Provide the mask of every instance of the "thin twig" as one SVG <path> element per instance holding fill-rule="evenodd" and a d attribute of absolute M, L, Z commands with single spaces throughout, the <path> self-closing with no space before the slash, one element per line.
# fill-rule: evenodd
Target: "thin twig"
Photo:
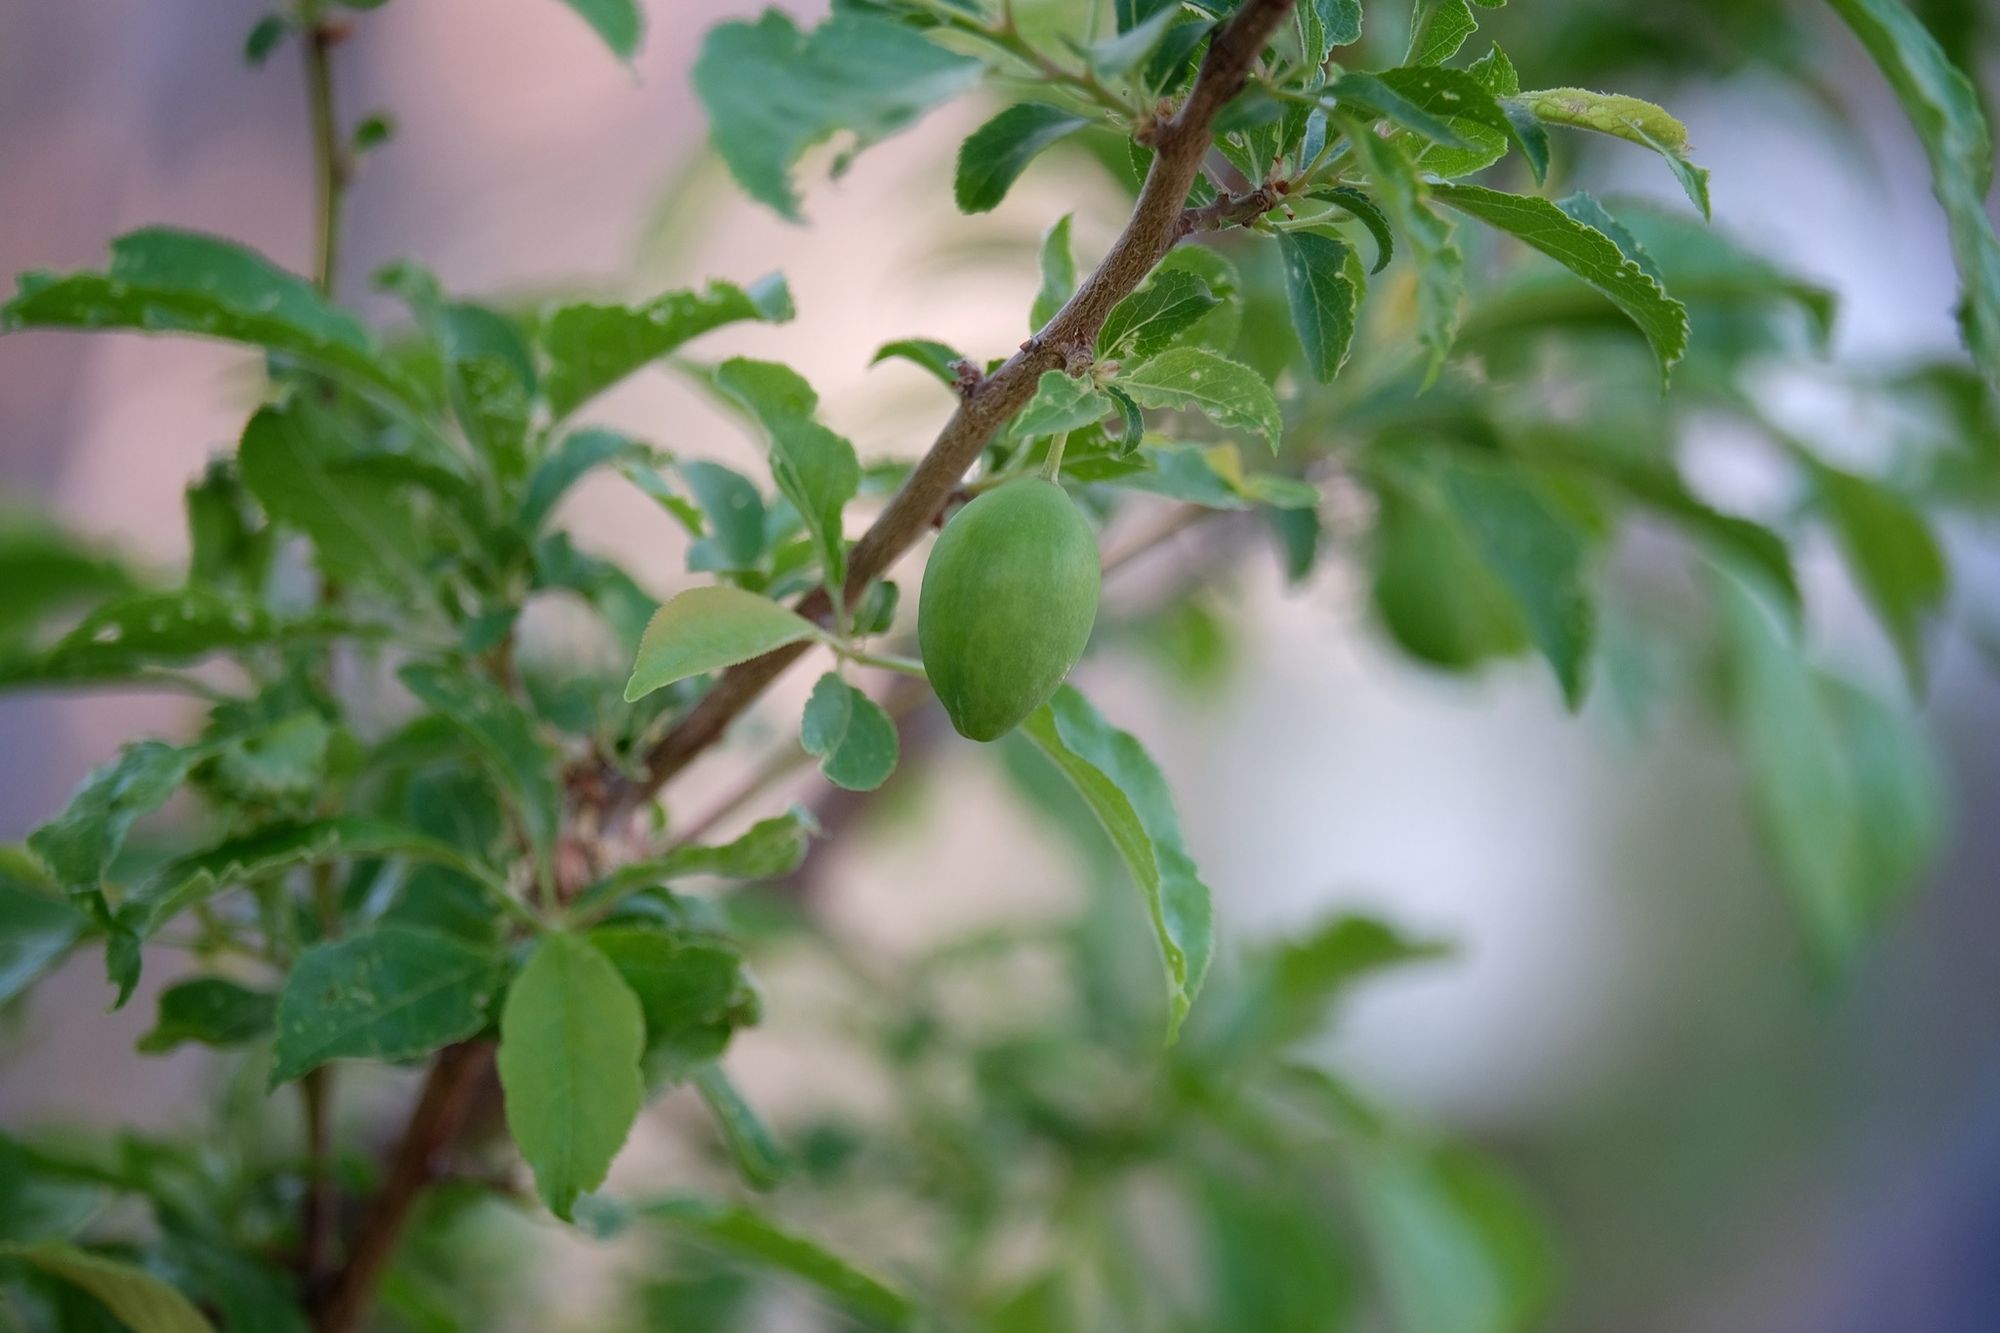
<path fill-rule="evenodd" d="M 312 22 L 302 43 L 312 133 L 317 211 L 314 278 L 323 295 L 333 294 L 339 256 L 340 215 L 349 173 L 346 153 L 340 141 L 331 71 L 330 50 L 347 36 L 345 26 L 329 19 Z"/>
<path fill-rule="evenodd" d="M 396 1149 L 382 1187 L 362 1221 L 346 1263 L 316 1316 L 318 1333 L 350 1333 L 361 1324 L 419 1198 L 442 1171 L 450 1147 L 464 1127 L 481 1086 L 493 1068 L 494 1051 L 490 1043 L 474 1041 L 446 1047 L 433 1061 L 418 1100 Z"/>
<path fill-rule="evenodd" d="M 302 42 L 314 166 L 315 196 L 314 283 L 322 295 L 331 297 L 336 277 L 342 209 L 347 170 L 339 134 L 331 67 L 331 50 L 345 35 L 345 27 L 315 16 Z M 308 1173 L 300 1220 L 299 1278 L 308 1308 L 314 1308 L 328 1291 L 330 1251 L 336 1240 L 337 1208 L 331 1177 L 334 1070 L 323 1065 L 307 1073 L 300 1082 Z M 338 894 L 331 861 L 312 867 L 314 902 L 324 932 L 338 933 Z M 339 606 L 340 590 L 330 579 L 321 585 L 318 601 L 323 611 Z M 331 687 L 330 658 L 326 683 Z"/>
<path fill-rule="evenodd" d="M 1074 350 L 1090 348 L 1111 308 L 1130 294 L 1184 234 L 1184 202 L 1210 144 L 1215 115 L 1243 86 L 1253 61 L 1292 6 L 1292 0 L 1247 0 L 1213 37 L 1188 98 L 1176 115 L 1154 127 L 1149 137 L 1156 154 L 1127 226 L 1101 262 L 1053 319 L 1006 363 L 972 389 L 891 502 L 852 549 L 844 597 L 849 606 L 931 527 L 932 522 L 987 443 L 1029 402 L 1044 371 L 1063 368 Z M 652 798 L 668 780 L 721 738 L 728 726 L 807 648 L 798 643 L 730 669 L 646 756 L 638 777 L 604 773 L 600 787 L 607 795 L 606 825 L 623 820 Z M 832 602 L 822 589 L 802 601 L 799 612 L 820 624 L 831 620 Z"/>

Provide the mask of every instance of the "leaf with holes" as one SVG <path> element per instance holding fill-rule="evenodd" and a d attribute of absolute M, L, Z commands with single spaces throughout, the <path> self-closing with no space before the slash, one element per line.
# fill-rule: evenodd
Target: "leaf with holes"
<path fill-rule="evenodd" d="M 1315 380 L 1329 384 L 1346 361 L 1354 339 L 1366 278 L 1354 248 L 1330 236 L 1304 231 L 1281 233 L 1279 246 L 1292 322 Z"/>
<path fill-rule="evenodd" d="M 485 1025 L 490 1004 L 504 977 L 504 959 L 452 936 L 407 926 L 385 926 L 310 948 L 299 957 L 279 996 L 275 1018 L 276 1038 L 270 1085 L 274 1088 L 334 1059 L 409 1060 L 474 1035 Z"/>
<path fill-rule="evenodd" d="M 1172 345 L 1220 303 L 1220 299 L 1200 276 L 1187 270 L 1159 270 L 1148 282 L 1113 308 L 1100 331 L 1096 346 L 1101 359 L 1114 359 L 1124 355 L 1144 360 Z"/>
<path fill-rule="evenodd" d="M 1518 100 L 1544 123 L 1604 133 L 1653 150 L 1666 161 L 1686 194 L 1706 218 L 1710 215 L 1709 172 L 1694 165 L 1688 158 L 1689 140 L 1685 126 L 1660 106 L 1628 95 L 1600 93 L 1580 88 L 1555 88 L 1521 93 Z"/>
<path fill-rule="evenodd" d="M 1142 407 L 1200 411 L 1225 430 L 1243 430 L 1255 434 L 1275 453 L 1282 430 L 1282 419 L 1269 382 L 1255 370 L 1200 347 L 1174 347 L 1139 365 L 1121 372 L 1114 382 Z"/>
<path fill-rule="evenodd" d="M 1613 302 L 1639 328 L 1659 361 L 1663 385 L 1670 370 L 1686 351 L 1689 333 L 1687 312 L 1642 266 L 1625 256 L 1610 237 L 1580 221 L 1545 199 L 1510 194 L 1475 186 L 1442 184 L 1431 187 L 1436 198 L 1512 235 L 1566 267 Z"/>
<path fill-rule="evenodd" d="M 792 297 L 783 277 L 774 273 L 744 287 L 716 280 L 701 292 L 674 292 L 637 307 L 584 303 L 561 306 L 545 315 L 537 341 L 545 364 L 543 387 L 551 410 L 559 419 L 645 365 L 666 356 L 696 336 L 728 324 L 749 321 L 783 323 L 795 317 Z"/>
<path fill-rule="evenodd" d="M 845 129 L 862 148 L 908 127 L 933 107 L 972 87 L 982 71 L 979 62 L 947 51 L 915 31 L 864 11 L 842 10 L 808 34 L 777 9 L 752 22 L 726 22 L 709 30 L 693 69 L 694 87 L 709 115 L 713 144 L 744 191 L 794 222 L 801 220 L 791 171 L 806 150 Z"/>
<path fill-rule="evenodd" d="M 273 1030 L 277 997 L 223 977 L 205 976 L 180 980 L 161 992 L 158 1001 L 158 1015 L 155 1027 L 138 1039 L 137 1050 L 148 1054 L 168 1052 L 189 1041 L 214 1047 L 232 1047 L 252 1042 Z"/>
<path fill-rule="evenodd" d="M 204 753 L 198 748 L 175 747 L 155 740 L 126 745 L 117 759 L 91 772 L 63 812 L 29 833 L 28 846 L 46 863 L 60 885 L 72 894 L 98 891 L 134 820 L 164 804 L 183 784 L 192 765 Z"/>
<path fill-rule="evenodd" d="M 307 280 L 280 268 L 252 250 L 215 237 L 156 226 L 127 234 L 112 241 L 110 263 L 102 273 L 24 274 L 16 296 L 0 308 L 0 331 L 23 329 L 129 330 L 147 333 L 179 333 L 243 343 L 295 358 L 404 409 L 428 410 L 432 395 L 383 357 L 359 321 L 351 313 L 329 304 Z"/>

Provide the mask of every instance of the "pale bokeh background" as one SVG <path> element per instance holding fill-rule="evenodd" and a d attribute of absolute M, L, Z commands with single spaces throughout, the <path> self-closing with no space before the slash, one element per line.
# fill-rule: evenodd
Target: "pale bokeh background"
<path fill-rule="evenodd" d="M 1418 1115 L 1510 1150 L 1553 1212 L 1580 1295 L 1576 1327 L 1678 1331 L 2000 1328 L 2000 902 L 1997 898 L 2000 695 L 1965 635 L 1945 643 L 1930 705 L 1956 795 L 1952 845 L 1922 896 L 1847 984 L 1815 992 L 1782 900 L 1745 821 L 1735 765 L 1694 709 L 1637 738 L 1601 708 L 1568 719 L 1539 664 L 1449 682 L 1401 664 L 1369 625 L 1361 585 L 1340 567 L 1289 593 L 1257 551 L 1229 603 L 1243 639 L 1222 697 L 1196 706 L 1136 656 L 1114 655 L 1086 669 L 1108 712 L 1147 739 L 1169 771 L 1228 933 L 1247 939 L 1349 903 L 1459 940 L 1459 960 L 1382 983 L 1355 1009 L 1338 1051 L 1365 1084 Z M 994 215 L 966 220 L 950 210 L 946 163 L 984 108 L 953 106 L 808 192 L 804 230 L 746 202 L 700 149 L 705 124 L 686 82 L 700 30 L 756 6 L 731 0 L 655 0 L 646 50 L 629 74 L 552 0 L 403 0 L 364 16 L 337 61 L 344 114 L 391 109 L 401 130 L 356 183 L 341 289 L 383 319 L 364 279 L 385 260 L 418 257 L 454 290 L 496 298 L 588 289 L 629 296 L 783 268 L 801 311 L 796 323 L 713 334 L 698 350 L 789 360 L 821 390 L 825 416 L 868 456 L 918 452 L 949 406 L 913 368 L 865 366 L 881 341 L 925 334 L 986 356 L 1024 336 L 1036 235 L 1073 208 L 1080 254 L 1096 254 L 1119 222 L 1119 200 L 1091 171 L 1039 165 Z M 307 262 L 311 203 L 302 88 L 293 48 L 255 72 L 237 59 L 254 0 L 0 1 L 0 271 L 96 264 L 110 236 L 155 221 L 227 233 L 296 268 Z M 31 335 L 0 342 L 0 488 L 165 569 L 184 557 L 180 488 L 239 427 L 258 387 L 253 356 L 187 341 Z M 1765 236 L 1774 255 L 1843 292 L 1840 354 L 1878 358 L 1951 346 L 1952 267 L 1906 129 L 1888 114 L 1857 156 L 1748 77 L 1671 95 L 1714 174 L 1718 223 Z M 1075 871 L 970 747 L 954 747 L 929 771 L 924 824 L 869 831 L 833 855 L 824 886 L 834 928 L 892 954 L 989 914 L 1064 903 Z M 170 1125 L 201 1114 L 207 1058 L 139 1059 L 129 1043 L 151 1020 L 147 996 L 110 1018 L 96 958 L 82 957 L 0 1030 L 0 1125 L 85 1116 Z M 184 724 L 178 702 L 104 694 L 0 698 L 0 839 L 20 837 L 132 732 Z M 774 990 L 766 1027 L 742 1040 L 744 1081 L 754 1095 L 869 1097 L 812 1038 L 813 982 Z M 751 463 L 754 443 L 680 382 L 648 373 L 591 412 L 677 451 Z M 649 500 L 605 479 L 583 487 L 564 511 L 586 548 L 628 555 L 655 592 L 679 587 L 681 541 Z M 1825 639 L 1877 670 L 1888 664 L 1828 558 L 1808 567 Z M 1670 197 L 1671 184 L 1650 160 L 1615 153 L 1596 161 L 1592 184 Z M 686 785 L 691 816 L 734 787 L 751 745 L 704 763 Z M 1994 546 L 1954 532 L 1969 608 L 1992 583 Z M 793 717 L 811 675 L 795 672 L 745 735 L 772 734 Z M 1781 399 L 1802 423 L 1867 438 L 1801 391 Z M 621 1172 L 671 1170 L 674 1152 L 663 1133 L 635 1146 Z M 1719 485 L 1744 484 L 1723 440 L 1703 450 Z"/>

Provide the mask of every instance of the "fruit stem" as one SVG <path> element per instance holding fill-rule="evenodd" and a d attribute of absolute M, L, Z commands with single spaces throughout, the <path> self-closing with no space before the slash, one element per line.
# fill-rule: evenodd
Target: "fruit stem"
<path fill-rule="evenodd" d="M 871 653 L 846 644 L 835 644 L 836 651 L 845 659 L 857 665 L 883 668 L 921 679 L 927 679 L 927 674 L 921 660 L 896 655 Z"/>
<path fill-rule="evenodd" d="M 1042 466 L 1040 474 L 1043 479 L 1053 482 L 1057 480 L 1069 433 L 1064 431 L 1054 437 L 1047 456 Z"/>

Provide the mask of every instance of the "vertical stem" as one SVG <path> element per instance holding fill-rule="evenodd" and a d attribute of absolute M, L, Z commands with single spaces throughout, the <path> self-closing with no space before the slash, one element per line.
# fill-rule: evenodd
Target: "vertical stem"
<path fill-rule="evenodd" d="M 351 1333 L 362 1326 L 374 1299 L 375 1288 L 388 1267 L 415 1205 L 444 1165 L 444 1155 L 463 1127 L 483 1083 L 493 1068 L 493 1047 L 476 1041 L 445 1047 L 434 1060 L 404 1134 L 395 1151 L 383 1187 L 358 1229 L 345 1267 L 316 1313 L 315 1327 L 321 1333 Z"/>
<path fill-rule="evenodd" d="M 317 209 L 314 279 L 322 294 L 331 295 L 337 275 L 341 213 L 348 173 L 345 154 L 340 142 L 331 72 L 330 51 L 345 33 L 339 28 L 313 15 L 303 42 L 306 81 L 312 133 Z"/>
<path fill-rule="evenodd" d="M 308 1176 L 306 1194 L 302 1206 L 300 1252 L 300 1278 L 309 1305 L 316 1302 L 328 1269 L 328 1254 L 336 1222 L 334 1197 L 328 1181 L 331 1150 L 330 1111 L 333 1074 L 331 1068 L 323 1065 L 305 1074 L 299 1084 L 304 1114 Z"/>
<path fill-rule="evenodd" d="M 1055 481 L 1058 477 L 1065 450 L 1069 432 L 1065 431 L 1056 435 L 1052 441 L 1040 473 L 1044 480 Z"/>
<path fill-rule="evenodd" d="M 308 1172 L 302 1208 L 300 1238 L 300 1278 L 309 1304 L 317 1300 L 328 1274 L 329 1251 L 337 1228 L 337 1202 L 331 1185 L 332 1107 L 335 1074 L 331 1065 L 322 1065 L 308 1072 L 300 1081 Z M 339 896 L 332 862 L 322 862 L 312 867 L 312 888 L 323 937 L 330 938 L 339 934 Z"/>
<path fill-rule="evenodd" d="M 301 15 L 306 24 L 303 51 L 315 180 L 314 281 L 322 295 L 331 297 L 337 277 L 343 202 L 348 171 L 340 136 L 331 71 L 331 50 L 345 32 L 322 17 L 317 4 L 308 0 Z M 317 1306 L 323 1294 L 338 1218 L 331 1182 L 333 1070 L 321 1065 L 300 1081 L 308 1172 L 300 1225 L 300 1278 L 308 1306 Z M 339 933 L 338 893 L 331 862 L 312 867 L 314 901 L 325 935 Z M 330 579 L 321 586 L 319 601 L 324 608 L 338 604 L 340 592 Z M 327 686 L 332 687 L 331 662 L 327 663 Z"/>

